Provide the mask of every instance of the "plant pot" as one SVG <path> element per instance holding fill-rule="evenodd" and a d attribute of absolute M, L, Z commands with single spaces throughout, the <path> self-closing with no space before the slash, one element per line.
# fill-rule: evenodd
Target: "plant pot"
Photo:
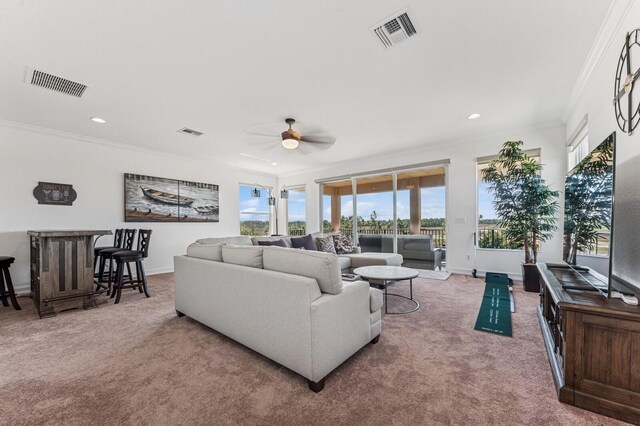
<path fill-rule="evenodd" d="M 523 278 L 523 282 L 524 290 L 528 292 L 535 292 L 539 293 L 540 291 L 539 272 L 536 264 L 522 264 Z"/>

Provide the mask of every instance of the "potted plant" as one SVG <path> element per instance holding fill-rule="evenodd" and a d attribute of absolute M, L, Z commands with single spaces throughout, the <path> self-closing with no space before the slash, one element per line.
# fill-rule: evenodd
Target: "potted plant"
<path fill-rule="evenodd" d="M 493 204 L 498 218 L 498 224 L 503 230 L 505 239 L 513 246 L 524 248 L 523 279 L 525 291 L 539 291 L 539 279 L 536 264 L 539 245 L 550 238 L 556 229 L 556 215 L 559 209 L 558 202 L 559 191 L 553 191 L 540 176 L 542 165 L 522 150 L 523 141 L 509 141 L 504 143 L 498 159 L 491 161 L 488 167 L 482 171 L 484 181 L 489 184 L 488 190 L 494 194 Z"/>

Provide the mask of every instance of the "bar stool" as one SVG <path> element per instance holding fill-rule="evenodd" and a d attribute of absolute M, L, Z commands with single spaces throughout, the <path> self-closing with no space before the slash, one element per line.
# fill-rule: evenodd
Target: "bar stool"
<path fill-rule="evenodd" d="M 11 264 L 16 260 L 12 257 L 0 256 L 0 298 L 2 302 L 3 306 L 8 307 L 7 295 L 8 295 L 15 310 L 22 310 L 18 303 L 16 297 L 11 278 L 9 269 Z M 5 278 L 8 290 L 8 292 L 5 288 Z"/>
<path fill-rule="evenodd" d="M 135 229 L 124 229 L 121 247 L 108 248 L 100 251 L 100 267 L 97 286 L 107 289 L 107 295 L 112 293 L 115 276 L 113 254 L 119 251 L 126 250 L 132 250 L 133 244 L 137 230 Z M 107 276 L 105 269 L 108 261 L 109 267 L 108 275 Z M 131 271 L 129 265 L 127 265 L 128 275 L 131 276 Z M 105 274 L 106 276 L 106 284 L 105 281 Z"/>
<path fill-rule="evenodd" d="M 122 248 L 123 240 L 123 233 L 124 229 L 116 229 L 114 233 L 114 240 L 112 246 L 108 246 L 94 247 L 94 278 L 98 278 L 100 273 L 95 272 L 95 268 L 101 264 L 102 258 L 100 251 L 112 248 Z M 96 289 L 97 290 L 102 286 L 98 285 Z"/>
<path fill-rule="evenodd" d="M 150 236 L 153 230 L 143 230 L 141 229 L 138 234 L 138 241 L 137 250 L 124 250 L 113 253 L 112 256 L 116 263 L 116 279 L 111 294 L 111 298 L 115 298 L 114 304 L 118 304 L 121 297 L 122 288 L 137 288 L 141 294 L 143 291 L 146 297 L 150 297 L 147 286 L 146 275 L 145 275 L 142 261 L 148 257 L 149 244 Z M 135 280 L 131 274 L 130 263 L 135 263 L 136 273 Z M 125 280 L 124 273 L 125 264 L 129 272 L 129 280 Z"/>

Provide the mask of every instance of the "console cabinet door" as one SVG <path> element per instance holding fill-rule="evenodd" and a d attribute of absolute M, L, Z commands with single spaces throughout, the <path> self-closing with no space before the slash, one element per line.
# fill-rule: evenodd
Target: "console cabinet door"
<path fill-rule="evenodd" d="M 582 313 L 578 313 L 576 317 L 575 352 L 576 358 L 574 387 L 576 392 L 576 405 L 581 406 L 597 403 L 596 398 L 605 405 L 601 408 L 607 411 L 606 400 L 640 409 L 640 323 L 631 321 Z"/>

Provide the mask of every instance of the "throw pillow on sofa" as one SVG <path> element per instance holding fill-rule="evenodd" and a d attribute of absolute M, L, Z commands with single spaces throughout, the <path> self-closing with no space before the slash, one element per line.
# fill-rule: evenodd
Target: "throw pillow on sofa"
<path fill-rule="evenodd" d="M 231 245 L 223 245 L 222 250 L 223 262 L 263 269 L 263 247 L 257 246 Z"/>
<path fill-rule="evenodd" d="M 335 248 L 337 254 L 350 254 L 354 252 L 354 249 L 351 242 L 350 238 L 341 234 L 334 234 L 332 235 Z"/>
<path fill-rule="evenodd" d="M 301 249 L 314 251 L 318 251 L 318 247 L 314 238 L 310 234 L 305 236 L 299 237 L 292 237 L 291 240 L 292 247 Z"/>
<path fill-rule="evenodd" d="M 316 239 L 319 251 L 335 254 L 337 254 L 332 236 L 330 235 L 329 235 L 325 237 L 320 237 Z"/>
<path fill-rule="evenodd" d="M 222 243 L 212 244 L 204 244 L 194 243 L 189 245 L 187 249 L 187 256 L 216 261 L 223 262 L 222 253 L 222 246 L 226 244 Z"/>
<path fill-rule="evenodd" d="M 287 247 L 286 243 L 282 240 L 276 240 L 272 241 L 258 241 L 258 245 L 263 246 L 270 246 Z"/>

